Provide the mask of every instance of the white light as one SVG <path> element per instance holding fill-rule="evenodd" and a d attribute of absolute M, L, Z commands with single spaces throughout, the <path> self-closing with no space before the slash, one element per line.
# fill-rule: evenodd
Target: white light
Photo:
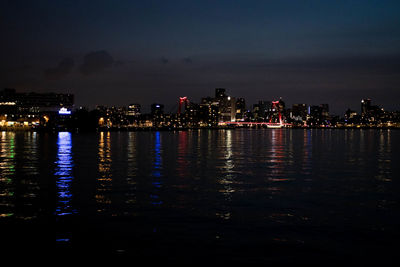
<path fill-rule="evenodd" d="M 71 110 L 70 112 L 67 108 L 62 107 L 64 108 L 60 108 L 59 112 L 57 112 L 61 115 L 70 115 L 71 114 Z"/>

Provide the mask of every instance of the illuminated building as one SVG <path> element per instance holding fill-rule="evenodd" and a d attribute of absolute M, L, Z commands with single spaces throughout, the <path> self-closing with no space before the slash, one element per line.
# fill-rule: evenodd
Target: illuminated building
<path fill-rule="evenodd" d="M 226 122 L 226 121 L 230 122 L 234 122 L 236 119 L 236 99 L 233 97 L 227 96 L 219 101 L 219 121 L 222 122 Z"/>
<path fill-rule="evenodd" d="M 218 99 L 222 99 L 226 97 L 225 92 L 225 88 L 216 88 L 215 91 L 215 98 Z"/>
<path fill-rule="evenodd" d="M 361 114 L 362 116 L 366 116 L 370 110 L 371 108 L 371 99 L 362 99 L 361 102 Z"/>
<path fill-rule="evenodd" d="M 349 109 L 345 112 L 345 119 L 352 119 L 356 117 L 357 116 L 358 116 L 357 112 L 353 110 Z"/>
<path fill-rule="evenodd" d="M 322 108 L 319 106 L 313 105 L 309 107 L 310 112 L 309 113 L 310 117 L 314 120 L 318 122 L 321 120 L 322 114 Z"/>
<path fill-rule="evenodd" d="M 282 124 L 283 120 L 283 119 L 280 106 L 280 101 L 273 101 L 272 100 L 271 105 L 272 103 L 271 108 L 272 113 L 269 119 L 269 122 L 272 123 L 277 123 Z"/>
<path fill-rule="evenodd" d="M 282 114 L 285 112 L 285 103 L 282 99 L 281 97 L 278 102 L 278 106 L 279 110 Z"/>
<path fill-rule="evenodd" d="M 321 110 L 322 119 L 325 120 L 329 118 L 329 104 L 320 104 Z"/>
<path fill-rule="evenodd" d="M 372 123 L 376 124 L 380 119 L 381 117 L 385 117 L 385 113 L 383 109 L 376 105 L 371 105 L 371 99 L 362 99 L 361 102 L 361 113 L 362 121 L 365 123 Z"/>
<path fill-rule="evenodd" d="M 329 123 L 330 116 L 329 115 L 329 105 L 327 104 L 322 104 L 318 106 L 315 105 L 309 106 L 309 113 L 308 122 L 309 124 L 314 126 L 319 125 L 328 125 Z"/>
<path fill-rule="evenodd" d="M 151 114 L 154 115 L 160 115 L 164 113 L 164 105 L 156 103 L 155 103 L 151 105 Z"/>
<path fill-rule="evenodd" d="M 186 105 L 184 117 L 185 120 L 184 123 L 186 127 L 198 127 L 200 123 L 200 105 L 195 103 L 194 103 L 191 102 Z"/>
<path fill-rule="evenodd" d="M 215 101 L 218 102 L 218 112 L 219 116 L 218 121 L 221 122 L 225 122 L 227 121 L 232 122 L 236 120 L 236 99 L 233 97 L 227 96 L 225 93 L 225 89 L 223 88 L 216 88 L 215 91 Z"/>
<path fill-rule="evenodd" d="M 158 127 L 163 126 L 164 122 L 164 105 L 157 103 L 155 103 L 151 105 L 151 114 L 153 121 L 153 126 Z"/>
<path fill-rule="evenodd" d="M 127 115 L 130 116 L 136 116 L 141 114 L 141 105 L 139 104 L 130 104 L 128 107 Z"/>
<path fill-rule="evenodd" d="M 61 115 L 71 115 L 72 112 L 66 108 L 64 107 L 63 107 L 59 109 L 58 114 Z"/>
<path fill-rule="evenodd" d="M 293 104 L 292 107 L 292 111 L 291 118 L 298 121 L 305 121 L 307 118 L 307 112 L 308 114 L 307 108 L 308 110 L 307 104 Z"/>
<path fill-rule="evenodd" d="M 207 97 L 206 98 L 202 98 L 201 102 L 199 106 L 199 112 L 200 126 L 206 127 L 215 126 L 218 124 L 218 117 L 219 103 L 215 98 Z"/>
<path fill-rule="evenodd" d="M 0 92 L 0 103 L 13 103 L 12 105 L 17 107 L 19 113 L 30 113 L 53 112 L 57 112 L 63 107 L 71 110 L 74 104 L 74 95 L 70 94 L 48 93 L 37 93 L 33 92 L 27 93 L 20 93 L 13 89 L 5 89 Z"/>
<path fill-rule="evenodd" d="M 187 97 L 185 96 L 186 97 L 181 97 L 179 98 L 178 109 L 178 114 L 181 114 L 182 110 L 182 105 L 184 105 L 185 110 L 186 110 L 189 104 L 189 101 Z"/>
<path fill-rule="evenodd" d="M 109 107 L 101 106 L 97 106 L 96 109 L 98 116 L 98 122 L 100 125 L 100 119 L 103 118 L 103 120 L 101 120 L 101 125 L 105 126 L 106 127 L 121 127 L 128 124 L 126 113 L 127 113 L 126 107 L 114 107 L 116 106 Z"/>
<path fill-rule="evenodd" d="M 67 120 L 71 119 L 73 104 L 74 106 L 74 96 L 71 94 L 45 93 L 36 93 L 32 92 L 28 93 L 22 93 L 18 92 L 14 89 L 6 88 L 0 92 L 0 115 L 4 115 L 5 119 L 4 120 L 7 125 L 28 127 L 33 126 L 50 126 L 54 127 L 58 125 L 67 125 Z"/>
<path fill-rule="evenodd" d="M 141 105 L 136 103 L 135 103 L 128 105 L 128 109 L 126 113 L 126 119 L 128 123 L 131 127 L 136 127 L 140 124 L 139 123 L 141 112 Z"/>
<path fill-rule="evenodd" d="M 167 129 L 182 128 L 214 127 L 221 126 L 243 127 L 262 126 L 273 124 L 279 124 L 287 127 L 400 127 L 400 112 L 389 112 L 378 106 L 371 105 L 371 99 L 362 99 L 361 104 L 361 116 L 351 110 L 346 111 L 343 118 L 329 114 L 329 104 L 313 105 L 293 104 L 291 109 L 286 109 L 284 101 L 280 99 L 276 101 L 258 101 L 252 109 L 246 110 L 245 99 L 232 97 L 227 94 L 225 88 L 215 88 L 215 97 L 204 97 L 199 104 L 190 101 L 186 96 L 178 97 L 178 107 L 174 112 L 164 113 L 164 105 L 157 103 L 151 104 L 151 113 L 141 115 L 141 105 L 136 103 L 123 107 L 115 107 L 97 106 L 95 110 L 89 111 L 82 107 L 73 111 L 73 95 L 68 94 L 42 93 L 18 93 L 13 89 L 5 89 L 0 92 L 0 128 L 36 128 L 40 127 L 59 130 L 76 129 L 92 130 L 105 127 L 116 129 L 163 128 Z"/>
<path fill-rule="evenodd" d="M 262 122 L 263 121 L 268 121 L 271 116 L 273 112 L 272 109 L 272 103 L 269 101 L 264 101 L 260 100 L 258 103 L 253 105 L 253 116 L 254 120 Z"/>
<path fill-rule="evenodd" d="M 246 109 L 245 100 L 244 98 L 237 98 L 236 103 L 236 120 L 239 121 L 243 121 L 245 116 Z"/>

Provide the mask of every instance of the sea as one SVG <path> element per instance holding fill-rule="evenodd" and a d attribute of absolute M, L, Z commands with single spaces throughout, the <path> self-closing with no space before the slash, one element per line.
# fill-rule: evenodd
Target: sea
<path fill-rule="evenodd" d="M 68 132 L 0 132 L 0 256 L 15 258 L 63 259 L 78 256 L 98 259 L 123 258 L 131 265 L 190 264 L 244 265 L 353 264 L 399 264 L 400 231 L 400 130 L 382 129 L 247 129 L 210 129 L 171 131 L 111 131 L 84 133 Z"/>

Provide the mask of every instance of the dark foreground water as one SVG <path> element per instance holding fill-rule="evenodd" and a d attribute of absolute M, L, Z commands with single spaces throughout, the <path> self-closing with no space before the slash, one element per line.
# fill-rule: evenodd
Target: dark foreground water
<path fill-rule="evenodd" d="M 210 130 L 167 132 L 104 132 L 87 134 L 63 132 L 57 133 L 27 133 L 0 132 L 0 216 L 1 252 L 4 256 L 35 255 L 48 258 L 54 254 L 61 260 L 76 255 L 90 255 L 99 258 L 112 256 L 129 258 L 131 266 L 137 263 L 199 262 L 212 264 L 253 263 L 393 263 L 398 261 L 400 242 L 400 131 L 380 130 L 321 130 L 277 129 L 245 130 Z"/>

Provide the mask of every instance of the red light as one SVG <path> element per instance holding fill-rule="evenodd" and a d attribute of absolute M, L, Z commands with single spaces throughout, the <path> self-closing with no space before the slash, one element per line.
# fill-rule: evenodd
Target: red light
<path fill-rule="evenodd" d="M 179 101 L 178 112 L 179 115 L 181 113 L 182 103 L 188 103 L 189 101 L 187 97 L 185 96 L 183 97 L 179 97 Z"/>

